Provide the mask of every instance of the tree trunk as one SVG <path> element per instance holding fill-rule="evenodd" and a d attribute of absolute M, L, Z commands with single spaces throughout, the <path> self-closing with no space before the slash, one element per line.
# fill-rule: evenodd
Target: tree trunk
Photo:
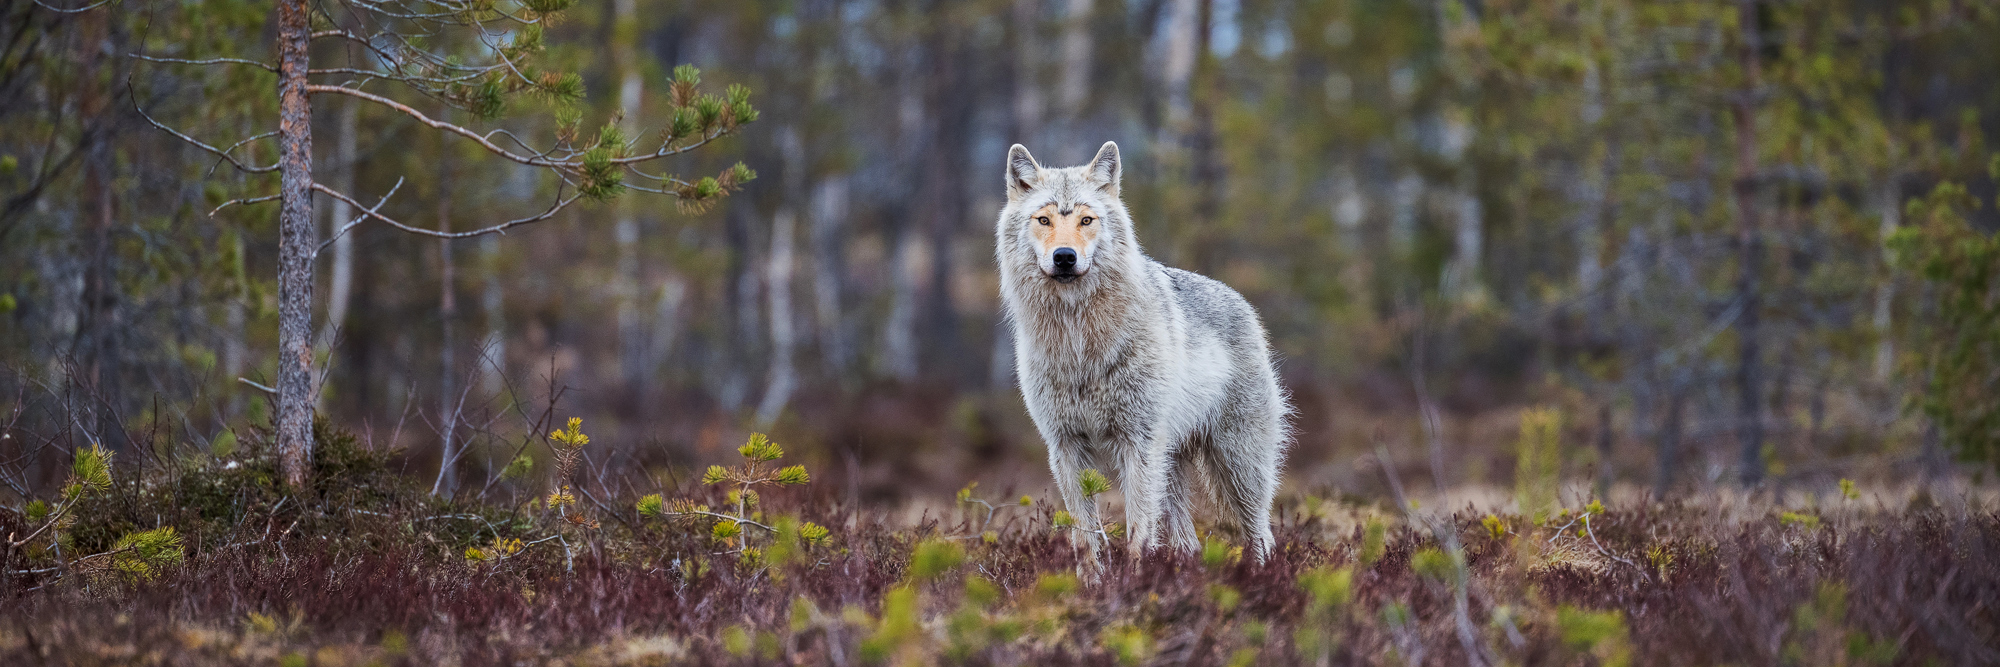
<path fill-rule="evenodd" d="M 1094 0 L 1069 0 L 1064 21 L 1061 46 L 1063 59 L 1058 86 L 1059 93 L 1060 127 L 1059 144 L 1054 152 L 1065 164 L 1079 164 L 1089 159 L 1098 147 L 1082 134 L 1081 117 L 1090 92 L 1092 67 L 1097 63 L 1092 57 L 1091 21 L 1094 10 Z"/>
<path fill-rule="evenodd" d="M 1737 297 L 1742 311 L 1737 320 L 1739 343 L 1739 362 L 1735 379 L 1739 398 L 1738 418 L 1740 482 L 1747 487 L 1761 482 L 1764 471 L 1762 456 L 1764 437 L 1760 327 L 1761 302 L 1759 282 L 1763 254 L 1758 205 L 1758 144 L 1755 97 L 1761 93 L 1761 39 L 1757 0 L 1738 0 L 1739 25 L 1738 60 L 1745 82 L 1732 106 L 1736 148 L 1733 182 L 1738 217 L 1737 238 L 1739 258 Z"/>
<path fill-rule="evenodd" d="M 770 337 L 772 344 L 770 379 L 755 416 L 756 428 L 767 429 L 780 416 L 796 386 L 796 373 L 793 359 L 795 346 L 791 292 L 794 258 L 795 213 L 789 207 L 780 209 L 774 217 L 772 246 L 767 269 Z"/>
<path fill-rule="evenodd" d="M 354 271 L 354 233 L 338 235 L 333 242 L 326 316 L 321 328 L 319 346 L 329 351 L 345 322 L 345 318 L 351 299 Z M 360 101 L 350 99 L 342 102 L 336 118 L 336 145 L 332 160 L 331 187 L 342 192 L 354 192 L 355 161 L 357 157 L 357 118 Z M 341 228 L 349 222 L 354 212 L 345 200 L 330 198 L 329 234 L 339 234 Z M 316 396 L 316 404 L 323 409 L 325 398 L 323 393 Z"/>
<path fill-rule="evenodd" d="M 914 251 L 918 241 L 912 237 L 907 212 L 901 207 L 892 207 L 892 223 L 889 231 L 894 244 L 890 270 L 892 274 L 891 306 L 884 329 L 880 367 L 884 374 L 901 381 L 913 380 L 918 372 L 915 333 L 918 271 L 914 264 Z"/>
<path fill-rule="evenodd" d="M 483 287 L 481 303 L 487 332 L 480 348 L 484 393 L 498 396 L 505 388 L 507 350 L 505 332 L 504 294 L 500 271 L 501 257 L 499 236 L 490 234 L 480 237 L 481 264 L 483 271 Z"/>
<path fill-rule="evenodd" d="M 854 352 L 842 306 L 845 278 L 845 238 L 848 221 L 848 181 L 846 175 L 835 175 L 822 180 L 815 188 L 812 198 L 812 258 L 814 273 L 816 318 L 818 322 L 822 358 L 828 373 L 835 377 L 845 377 L 853 362 Z"/>
<path fill-rule="evenodd" d="M 1671 489 L 1675 469 L 1678 464 L 1678 451 L 1680 447 L 1686 397 L 1686 390 L 1676 386 L 1671 388 L 1666 414 L 1658 431 L 1656 444 L 1657 454 L 1656 473 L 1653 496 L 1655 500 L 1664 500 Z"/>
<path fill-rule="evenodd" d="M 311 27 L 309 5 L 303 0 L 279 0 L 277 11 L 279 63 L 279 138 L 281 182 L 279 224 L 279 326 L 277 440 L 281 471 L 288 485 L 300 490 L 308 481 L 313 443 L 312 328 L 313 255 L 317 245 L 317 231 L 312 213 L 312 138 L 310 98 L 306 87 Z"/>
<path fill-rule="evenodd" d="M 456 274 L 452 239 L 439 239 L 438 246 L 440 267 L 439 288 L 440 343 L 439 350 L 439 419 L 443 427 L 441 433 L 441 458 L 438 472 L 431 494 L 451 494 L 456 484 L 455 461 L 458 456 L 455 439 L 459 410 L 455 357 L 455 333 L 456 307 L 455 282 Z M 450 232 L 452 228 L 452 182 L 454 177 L 448 151 L 444 151 L 439 168 L 441 186 L 438 201 L 438 231 Z"/>
<path fill-rule="evenodd" d="M 1873 373 L 1877 382 L 1885 385 L 1890 381 L 1894 366 L 1894 341 L 1891 335 L 1893 303 L 1896 285 L 1894 269 L 1888 267 L 1886 252 L 1883 256 L 1883 268 L 1874 298 L 1872 326 L 1878 338 L 1873 361 Z M 1889 238 L 1900 225 L 1901 201 L 1900 188 L 1892 172 L 1885 177 L 1877 197 L 1881 218 L 1879 235 L 1882 248 L 1886 250 Z"/>
<path fill-rule="evenodd" d="M 621 376 L 629 398 L 643 405 L 652 368 L 648 356 L 651 340 L 645 331 L 641 305 L 640 226 L 632 197 L 622 197 L 614 203 L 617 216 L 615 231 L 617 250 L 613 294 L 616 301 L 616 320 L 620 349 Z M 638 124 L 643 98 L 643 80 L 637 60 L 637 0 L 616 0 L 612 42 L 615 63 L 620 75 L 620 109 L 623 115 L 623 127 L 628 137 L 641 137 L 644 131 Z"/>
<path fill-rule="evenodd" d="M 787 203 L 780 207 L 773 219 L 771 249 L 767 267 L 769 328 L 772 344 L 770 377 L 755 416 L 757 429 L 768 429 L 782 413 L 796 387 L 794 311 L 792 301 L 792 287 L 795 259 L 796 213 L 791 203 L 803 197 L 805 176 L 808 169 L 803 141 L 796 127 L 785 127 L 779 131 L 778 142 L 783 161 L 783 184 L 781 189 Z"/>
<path fill-rule="evenodd" d="M 113 140 L 106 135 L 115 124 L 104 123 L 104 134 L 86 134 L 81 207 L 89 226 L 79 324 L 74 349 L 82 378 L 72 377 L 94 400 L 96 419 L 89 426 L 103 445 L 115 447 L 123 442 L 122 426 L 110 406 L 118 406 L 122 397 L 119 380 L 121 368 L 117 334 L 121 331 L 114 242 L 114 179 Z M 101 78 L 102 46 L 108 38 L 108 12 L 89 12 L 81 17 L 82 79 L 86 82 L 79 100 L 80 113 L 86 119 L 104 119 L 109 96 L 95 83 Z"/>
<path fill-rule="evenodd" d="M 971 134 L 974 117 L 976 92 L 966 84 L 971 62 L 968 48 L 963 45 L 968 37 L 942 26 L 934 37 L 929 103 L 934 110 L 928 150 L 924 151 L 921 166 L 927 193 L 924 214 L 929 256 L 926 302 L 921 319 L 920 341 L 927 346 L 925 362 L 933 375 L 957 382 L 971 374 L 961 337 L 952 285 L 956 263 L 953 243 L 965 223 L 967 203 L 960 158 L 971 152 Z"/>

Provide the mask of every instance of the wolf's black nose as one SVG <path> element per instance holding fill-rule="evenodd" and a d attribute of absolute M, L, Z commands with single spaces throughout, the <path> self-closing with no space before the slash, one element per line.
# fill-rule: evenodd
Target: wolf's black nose
<path fill-rule="evenodd" d="M 1067 271 L 1075 268 L 1077 261 L 1077 257 L 1076 253 L 1073 249 L 1064 247 L 1055 250 L 1053 254 L 1053 262 L 1055 267 L 1059 270 Z"/>

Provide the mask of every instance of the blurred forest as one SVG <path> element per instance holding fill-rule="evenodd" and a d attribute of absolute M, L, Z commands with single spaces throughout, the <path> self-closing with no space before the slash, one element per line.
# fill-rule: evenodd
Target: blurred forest
<path fill-rule="evenodd" d="M 464 451 L 453 470 L 483 481 L 544 427 L 547 405 L 592 423 L 602 469 L 684 470 L 766 430 L 850 494 L 876 500 L 952 490 L 969 480 L 1045 485 L 1042 449 L 1016 394 L 991 253 L 1004 153 L 1018 141 L 1052 164 L 1077 164 L 1108 139 L 1126 152 L 1125 199 L 1154 258 L 1227 281 L 1262 311 L 1300 416 L 1287 476 L 1294 489 L 1375 495 L 1382 480 L 1354 461 L 1381 448 L 1426 467 L 1420 414 L 1439 415 L 1440 483 L 1506 484 L 1522 407 L 1558 408 L 1569 476 L 1672 495 L 1740 484 L 1830 485 L 1843 476 L 1889 483 L 1957 474 L 1950 457 L 1989 458 L 2000 436 L 2000 308 L 1994 150 L 1983 137 L 2000 130 L 2000 8 L 1983 0 L 872 0 L 589 0 L 546 27 L 541 61 L 581 75 L 581 125 L 649 137 L 678 114 L 675 66 L 694 64 L 708 86 L 746 86 L 762 115 L 730 137 L 668 161 L 680 173 L 723 173 L 740 160 L 759 175 L 710 207 L 634 191 L 497 234 L 445 240 L 362 223 L 318 253 L 312 304 L 319 411 L 377 446 L 407 447 L 410 470 L 435 470 L 442 452 Z M 224 203 L 276 192 L 276 174 L 240 172 L 160 125 L 220 147 L 256 138 L 278 113 L 277 74 L 258 68 L 192 64 L 215 57 L 275 62 L 278 29 L 271 3 L 252 0 L 0 0 L 0 356 L 1 458 L 30 463 L 17 485 L 58 483 L 70 448 L 93 442 L 158 456 L 167 447 L 214 447 L 274 413 L 262 389 L 279 375 L 278 203 Z M 559 182 L 367 98 L 322 94 L 311 99 L 317 177 L 406 224 L 437 230 L 482 228 L 540 210 Z M 574 134 L 576 111 L 534 95 L 476 114 L 436 89 L 398 99 L 481 133 Z M 313 67 L 398 67 L 351 43 L 313 41 Z M 325 239 L 359 212 L 322 194 L 312 211 Z M 268 139 L 231 149 L 255 165 L 279 158 Z M 412 13 L 424 2 L 348 2 Z"/>

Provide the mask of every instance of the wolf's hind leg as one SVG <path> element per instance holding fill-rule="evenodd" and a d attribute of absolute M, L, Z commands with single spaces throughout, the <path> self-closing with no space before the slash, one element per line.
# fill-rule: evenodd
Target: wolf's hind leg
<path fill-rule="evenodd" d="M 1270 509 L 1277 490 L 1283 431 L 1278 415 L 1225 415 L 1217 426 L 1212 438 L 1212 446 L 1204 449 L 1202 454 L 1213 494 L 1224 516 L 1235 523 L 1260 562 L 1270 553 L 1274 540 L 1270 525 Z"/>

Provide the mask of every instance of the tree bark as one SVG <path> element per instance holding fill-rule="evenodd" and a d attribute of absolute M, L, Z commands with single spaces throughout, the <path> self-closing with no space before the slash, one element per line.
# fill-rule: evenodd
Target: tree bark
<path fill-rule="evenodd" d="M 1763 479 L 1762 451 L 1764 442 L 1760 332 L 1760 277 L 1763 251 L 1758 206 L 1758 138 L 1756 124 L 1756 96 L 1761 94 L 1761 39 L 1757 0 L 1738 0 L 1739 36 L 1736 53 L 1745 83 L 1732 106 L 1736 148 L 1733 182 L 1738 217 L 1737 238 L 1740 271 L 1736 292 L 1742 311 L 1736 322 L 1739 339 L 1739 360 L 1735 381 L 1738 393 L 1739 474 L 1742 485 L 1755 485 Z"/>
<path fill-rule="evenodd" d="M 281 471 L 288 485 L 301 490 L 308 482 L 313 444 L 312 328 L 313 256 L 318 242 L 312 211 L 312 138 L 310 98 L 307 90 L 308 50 L 311 30 L 309 4 L 302 0 L 279 0 L 277 10 L 279 65 L 279 137 L 281 182 L 279 224 L 279 327 L 277 439 Z"/>

